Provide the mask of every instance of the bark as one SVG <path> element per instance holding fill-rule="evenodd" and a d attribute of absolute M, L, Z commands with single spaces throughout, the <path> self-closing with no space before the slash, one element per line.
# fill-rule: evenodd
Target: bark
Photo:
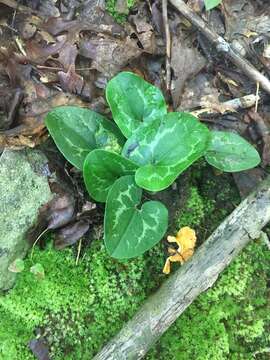
<path fill-rule="evenodd" d="M 141 359 L 155 342 L 197 297 L 201 293 L 213 285 L 222 271 L 251 239 L 255 239 L 259 237 L 261 229 L 270 221 L 270 175 L 250 196 L 245 199 L 199 248 L 191 259 L 165 281 L 159 290 L 147 300 L 131 321 L 127 323 L 119 333 L 96 355 L 95 360 L 122 360 Z"/>

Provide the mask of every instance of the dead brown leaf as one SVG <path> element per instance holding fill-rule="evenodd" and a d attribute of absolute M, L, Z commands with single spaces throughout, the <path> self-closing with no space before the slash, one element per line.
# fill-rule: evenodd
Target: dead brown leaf
<path fill-rule="evenodd" d="M 54 243 L 56 249 L 60 250 L 72 245 L 73 245 L 86 234 L 89 229 L 90 226 L 88 221 L 83 220 L 79 220 L 73 224 L 66 226 L 58 231 L 57 231 Z"/>
<path fill-rule="evenodd" d="M 241 53 L 242 56 L 245 56 L 249 51 L 250 44 L 251 44 L 253 39 L 262 34 L 269 34 L 270 22 L 270 14 L 265 11 L 262 12 L 258 10 L 258 6 L 256 2 L 249 0 L 228 0 L 223 2 L 223 7 L 222 7 L 225 20 L 226 34 L 225 36 L 228 41 L 231 42 L 234 49 Z"/>
<path fill-rule="evenodd" d="M 20 149 L 24 147 L 33 147 L 46 139 L 44 119 L 47 113 L 54 107 L 65 105 L 77 105 L 83 107 L 88 107 L 90 104 L 85 103 L 76 96 L 64 93 L 56 93 L 56 94 L 47 98 L 39 98 L 27 104 L 20 108 L 19 113 L 20 123 L 16 126 L 8 130 L 6 130 L 0 133 L 0 150 L 6 147 L 10 147 L 13 149 Z"/>
<path fill-rule="evenodd" d="M 122 40 L 114 38 L 104 37 L 103 35 L 99 35 L 88 40 L 82 39 L 79 46 L 79 54 L 83 56 L 92 60 L 91 68 L 95 69 L 104 74 L 111 77 L 121 70 L 125 66 L 133 59 L 139 56 L 143 52 L 138 46 L 136 41 L 128 37 Z"/>
<path fill-rule="evenodd" d="M 136 35 L 141 46 L 144 51 L 151 54 L 155 53 L 157 49 L 156 39 L 153 27 L 151 21 L 152 16 L 149 12 L 149 6 L 145 3 L 141 3 L 138 7 L 137 14 L 129 16 L 129 21 L 133 26 L 133 28 L 126 26 L 128 29 L 129 35 Z"/>
<path fill-rule="evenodd" d="M 58 75 L 60 82 L 61 87 L 64 91 L 76 94 L 81 94 L 83 89 L 84 83 L 84 81 L 82 77 L 76 73 L 74 65 L 71 65 L 66 73 L 62 71 L 58 72 Z"/>
<path fill-rule="evenodd" d="M 173 78 L 171 86 L 171 91 L 173 102 L 174 109 L 179 106 L 186 81 L 194 76 L 201 71 L 206 64 L 206 60 L 205 59 L 194 46 L 190 47 L 184 39 L 183 33 L 181 37 L 177 35 L 173 35 L 172 41 L 171 58 L 171 67 L 173 71 Z"/>

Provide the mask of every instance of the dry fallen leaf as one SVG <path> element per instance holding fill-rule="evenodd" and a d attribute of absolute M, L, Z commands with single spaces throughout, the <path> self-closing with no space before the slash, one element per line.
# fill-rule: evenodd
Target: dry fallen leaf
<path fill-rule="evenodd" d="M 54 244 L 56 249 L 61 250 L 59 249 L 63 249 L 66 247 L 74 244 L 80 239 L 84 236 L 89 229 L 90 225 L 89 226 L 89 221 L 81 220 L 80 220 L 72 224 L 68 225 L 62 228 L 57 232 Z"/>
<path fill-rule="evenodd" d="M 182 227 L 178 232 L 176 236 L 168 236 L 167 241 L 171 243 L 175 243 L 178 245 L 178 249 L 174 249 L 173 247 L 169 247 L 168 250 L 169 256 L 166 261 L 163 269 L 163 273 L 168 274 L 170 273 L 170 262 L 180 262 L 182 265 L 186 261 L 193 255 L 196 242 L 196 234 L 194 230 L 189 227 Z"/>
<path fill-rule="evenodd" d="M 173 71 L 174 76 L 172 82 L 171 91 L 173 102 L 174 108 L 178 107 L 181 101 L 181 97 L 187 80 L 190 79 L 199 73 L 206 64 L 206 60 L 199 52 L 196 48 L 185 39 L 183 34 L 182 34 L 172 36 L 171 62 L 171 66 Z"/>

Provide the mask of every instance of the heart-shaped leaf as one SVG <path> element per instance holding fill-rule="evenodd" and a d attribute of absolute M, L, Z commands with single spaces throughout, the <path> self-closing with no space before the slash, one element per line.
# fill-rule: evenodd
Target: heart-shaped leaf
<path fill-rule="evenodd" d="M 54 109 L 46 116 L 45 122 L 50 134 L 58 147 L 68 161 L 73 165 L 82 170 L 84 160 L 90 151 L 99 148 L 103 148 L 117 152 L 121 152 L 122 146 L 124 142 L 123 136 L 114 123 L 97 113 L 91 110 L 73 106 L 62 106 Z"/>
<path fill-rule="evenodd" d="M 185 160 L 174 165 L 161 166 L 157 166 L 149 164 L 139 168 L 135 174 L 135 180 L 138 186 L 142 187 L 146 190 L 155 192 L 160 191 L 165 189 L 173 183 L 181 173 L 189 167 L 194 161 L 198 160 L 202 155 L 197 154 L 197 157 L 189 157 Z"/>
<path fill-rule="evenodd" d="M 197 118 L 187 113 L 168 113 L 161 119 L 156 119 L 150 124 L 141 125 L 131 138 L 127 140 L 122 152 L 123 155 L 141 166 L 136 172 L 135 180 L 138 185 L 149 191 L 159 191 L 164 189 L 170 185 L 184 170 L 200 157 L 204 155 L 209 139 L 209 131 L 206 126 L 200 123 Z"/>
<path fill-rule="evenodd" d="M 84 181 L 87 189 L 89 193 L 96 201 L 105 202 L 110 188 L 119 177 L 125 175 L 134 174 L 138 166 L 131 161 L 115 153 L 100 149 L 96 149 L 89 153 L 85 160 L 84 165 L 83 171 Z"/>
<path fill-rule="evenodd" d="M 140 209 L 138 207 L 141 201 L 142 191 L 136 184 L 133 176 L 127 175 L 116 180 L 109 192 L 107 199 L 104 224 L 105 240 L 106 248 L 111 256 L 120 259 L 125 259 L 139 256 L 159 242 L 164 235 L 166 231 L 168 223 L 168 212 L 166 208 L 162 203 L 155 201 L 149 201 L 144 203 Z"/>
<path fill-rule="evenodd" d="M 206 10 L 210 10 L 219 5 L 222 1 L 223 0 L 204 0 Z"/>
<path fill-rule="evenodd" d="M 252 168 L 256 166 L 260 163 L 260 157 L 256 149 L 243 138 L 235 133 L 218 131 L 211 131 L 211 139 L 209 143 L 205 157 L 206 161 L 213 166 L 223 171 L 230 172 L 236 172 L 246 170 Z"/>
<path fill-rule="evenodd" d="M 35 275 L 37 279 L 41 280 L 45 278 L 45 272 L 43 267 L 42 264 L 38 263 L 34 264 L 30 269 L 30 272 L 34 274 Z"/>
<path fill-rule="evenodd" d="M 111 109 L 113 117 L 118 126 L 126 138 L 129 138 L 142 122 L 150 122 L 157 117 L 160 117 L 167 113 L 167 108 L 166 103 L 161 91 L 156 87 L 145 81 L 140 77 L 130 72 L 122 72 L 110 80 L 106 88 L 106 97 Z"/>

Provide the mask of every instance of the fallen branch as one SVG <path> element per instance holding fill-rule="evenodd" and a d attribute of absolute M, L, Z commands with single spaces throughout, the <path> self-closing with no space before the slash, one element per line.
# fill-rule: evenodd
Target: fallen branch
<path fill-rule="evenodd" d="M 147 352 L 155 342 L 197 297 L 201 293 L 213 285 L 222 271 L 251 239 L 259 238 L 261 229 L 270 221 L 270 175 L 258 188 L 233 211 L 195 253 L 191 259 L 168 279 L 154 295 L 147 300 L 131 321 L 126 324 L 117 336 L 110 341 L 93 360 L 135 360 L 143 358 Z"/>
<path fill-rule="evenodd" d="M 171 63 L 170 65 L 171 57 L 171 38 L 168 20 L 168 11 L 167 13 L 168 1 L 166 0 L 162 0 L 162 9 L 163 23 L 165 32 L 166 46 L 166 86 L 167 90 L 170 90 L 171 76 Z"/>
<path fill-rule="evenodd" d="M 230 44 L 228 43 L 220 36 L 212 30 L 209 27 L 196 13 L 181 0 L 170 0 L 171 4 L 199 30 L 216 48 L 218 52 L 222 52 L 223 53 L 250 78 L 256 83 L 259 83 L 264 90 L 270 94 L 270 81 L 262 74 L 249 62 L 243 58 L 231 48 Z"/>
<path fill-rule="evenodd" d="M 254 106 L 260 99 L 259 95 L 250 94 L 242 97 L 229 100 L 219 104 L 227 111 L 221 112 L 219 111 L 208 107 L 202 108 L 198 110 L 190 111 L 189 112 L 195 116 L 198 117 L 201 115 L 215 115 L 215 114 L 235 112 L 242 109 L 247 109 Z"/>

